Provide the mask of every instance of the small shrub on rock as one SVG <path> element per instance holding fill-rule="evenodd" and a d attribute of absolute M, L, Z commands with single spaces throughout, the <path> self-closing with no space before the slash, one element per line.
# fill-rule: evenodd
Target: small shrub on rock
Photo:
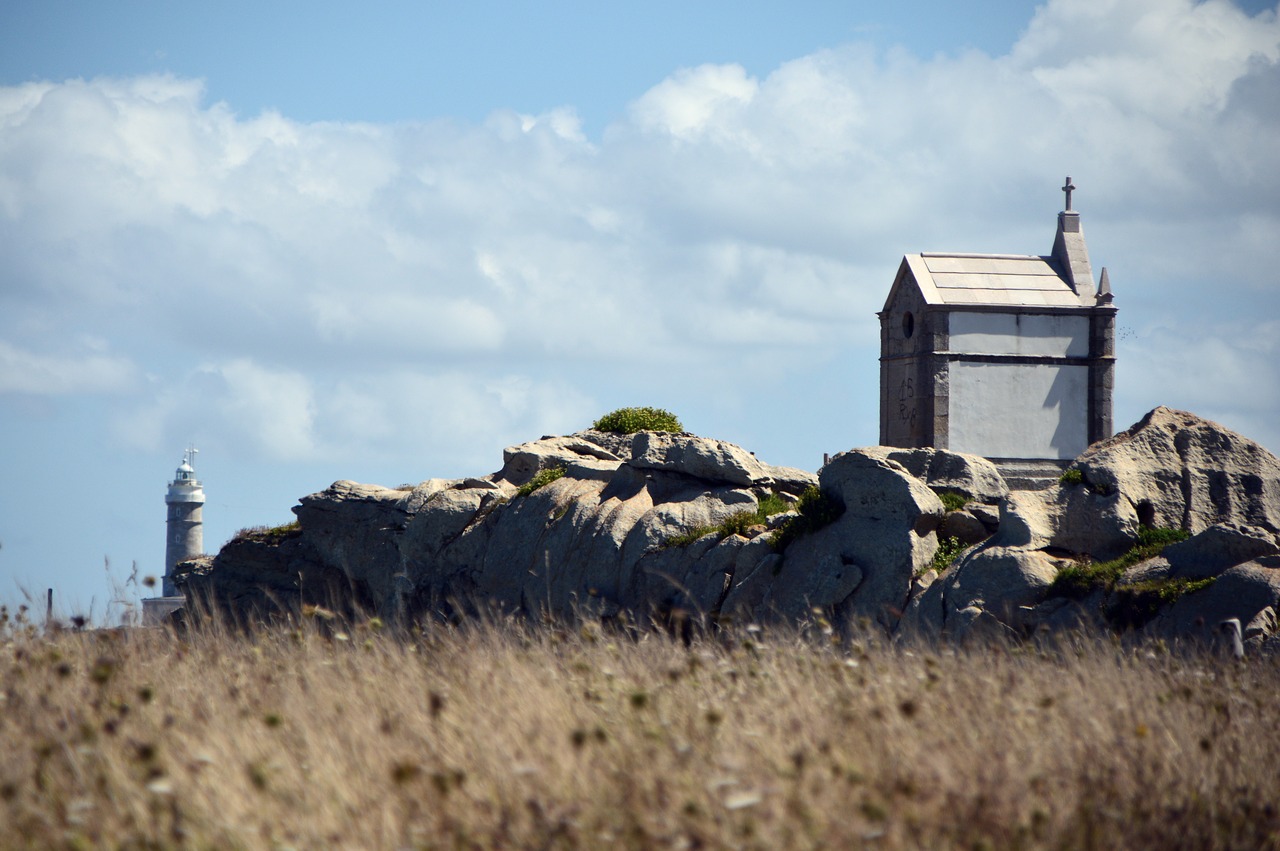
<path fill-rule="evenodd" d="M 718 536 L 718 540 L 726 537 L 728 533 L 721 530 L 719 526 L 705 525 L 697 525 L 684 532 L 673 536 L 665 540 L 661 546 L 665 547 L 685 547 L 695 542 L 705 536 L 714 533 Z"/>
<path fill-rule="evenodd" d="M 251 540 L 271 544 L 277 544 L 284 540 L 301 534 L 301 525 L 295 520 L 289 523 L 272 527 L 262 526 L 246 527 L 237 531 L 232 537 L 232 542 Z"/>
<path fill-rule="evenodd" d="M 963 509 L 970 500 L 965 494 L 953 491 L 934 491 L 942 503 L 945 510 L 949 512 Z"/>
<path fill-rule="evenodd" d="M 826 495 L 818 487 L 814 486 L 806 489 L 794 507 L 798 513 L 790 519 L 774 533 L 773 543 L 776 550 L 781 553 L 796 539 L 825 527 L 836 520 L 844 513 L 845 507 L 838 499 Z"/>
<path fill-rule="evenodd" d="M 1141 627 L 1156 617 L 1162 609 L 1188 594 L 1207 588 L 1215 582 L 1216 576 L 1197 580 L 1174 578 L 1142 582 L 1116 588 L 1109 599 L 1105 612 L 1108 622 L 1118 630 Z"/>
<path fill-rule="evenodd" d="M 1066 485 L 1080 485 L 1084 484 L 1083 472 L 1078 468 L 1072 467 L 1063 471 L 1059 479 L 1060 483 Z"/>
<path fill-rule="evenodd" d="M 1058 573 L 1050 587 L 1049 595 L 1065 597 L 1072 599 L 1083 599 L 1099 589 L 1109 592 L 1114 588 L 1117 581 L 1127 568 L 1160 554 L 1166 546 L 1186 539 L 1190 535 L 1186 530 L 1166 528 L 1148 528 L 1140 525 L 1137 544 L 1119 558 L 1104 562 L 1083 563 L 1064 568 Z"/>
<path fill-rule="evenodd" d="M 563 467 L 555 467 L 540 470 L 536 475 L 517 490 L 517 496 L 527 496 L 542 487 L 563 477 L 567 470 Z"/>
<path fill-rule="evenodd" d="M 772 492 L 758 499 L 757 515 L 760 522 L 766 522 L 768 517 L 793 509 L 793 504 L 780 494 L 776 492 Z"/>
<path fill-rule="evenodd" d="M 664 547 L 681 547 L 690 545 L 706 535 L 713 533 L 717 534 L 719 541 L 733 534 L 746 535 L 752 526 L 767 524 L 769 517 L 790 510 L 794 506 L 779 494 L 774 492 L 761 497 L 755 510 L 744 509 L 731 514 L 717 525 L 701 525 L 667 539 L 664 543 Z"/>
<path fill-rule="evenodd" d="M 939 540 L 939 544 L 931 563 L 931 568 L 940 573 L 946 570 L 967 547 L 965 543 L 955 536 L 950 536 Z"/>
<path fill-rule="evenodd" d="M 647 431 L 680 433 L 684 430 L 680 420 L 672 413 L 663 409 L 650 407 L 628 407 L 618 409 L 597 419 L 592 426 L 595 430 L 624 434 L 629 434 L 640 431 Z"/>

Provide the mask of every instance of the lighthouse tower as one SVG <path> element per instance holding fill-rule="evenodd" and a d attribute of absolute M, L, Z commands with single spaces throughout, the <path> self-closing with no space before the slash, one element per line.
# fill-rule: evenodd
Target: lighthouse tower
<path fill-rule="evenodd" d="M 173 582 L 173 572 L 177 564 L 201 554 L 203 549 L 202 508 L 206 500 L 200 481 L 196 478 L 192 463 L 197 450 L 193 447 L 187 449 L 166 494 L 167 520 L 165 568 L 162 593 L 166 597 L 174 597 L 176 592 Z"/>

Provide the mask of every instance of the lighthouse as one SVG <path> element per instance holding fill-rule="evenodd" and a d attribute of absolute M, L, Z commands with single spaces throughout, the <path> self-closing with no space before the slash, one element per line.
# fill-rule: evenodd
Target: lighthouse
<path fill-rule="evenodd" d="M 205 499 L 201 483 L 196 477 L 192 463 L 197 450 L 191 446 L 184 453 L 182 462 L 176 470 L 174 480 L 169 484 L 165 500 L 167 508 L 166 552 L 162 594 L 166 597 L 176 596 L 173 580 L 174 567 L 178 564 L 201 554 L 203 549 L 202 509 Z"/>

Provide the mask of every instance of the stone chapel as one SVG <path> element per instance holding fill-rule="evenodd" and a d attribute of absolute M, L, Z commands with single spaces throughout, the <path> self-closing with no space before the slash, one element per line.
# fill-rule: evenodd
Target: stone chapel
<path fill-rule="evenodd" d="M 1049 255 L 926 253 L 904 255 L 883 310 L 878 313 L 881 323 L 880 444 L 907 448 L 934 447 L 981 455 L 994 461 L 1013 487 L 1038 487 L 1056 479 L 1062 469 L 1090 444 L 1112 435 L 1115 308 L 1106 268 L 1095 285 L 1079 214 L 1071 208 L 1073 185 L 1069 176 L 1064 186 L 1065 210 L 1059 213 L 1053 249 Z"/>

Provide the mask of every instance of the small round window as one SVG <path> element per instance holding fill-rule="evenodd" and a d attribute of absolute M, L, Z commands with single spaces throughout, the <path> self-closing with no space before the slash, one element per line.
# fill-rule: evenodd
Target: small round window
<path fill-rule="evenodd" d="M 902 320 L 902 330 L 905 338 L 911 338 L 914 332 L 914 325 L 915 323 L 913 314 L 909 311 L 904 313 Z"/>

